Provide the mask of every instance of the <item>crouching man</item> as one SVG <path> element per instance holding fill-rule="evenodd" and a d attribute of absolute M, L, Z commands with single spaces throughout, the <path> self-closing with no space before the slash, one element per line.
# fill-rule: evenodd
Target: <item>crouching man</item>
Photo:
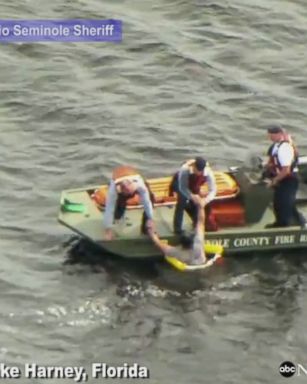
<path fill-rule="evenodd" d="M 121 166 L 114 169 L 109 186 L 106 202 L 106 206 L 104 214 L 104 223 L 105 234 L 104 236 L 105 240 L 112 240 L 114 236 L 113 229 L 113 225 L 124 216 L 128 200 L 137 195 L 139 196 L 141 204 L 143 205 L 144 209 L 141 226 L 141 232 L 145 234 L 148 229 L 153 229 L 154 224 L 153 219 L 153 207 L 154 197 L 147 182 L 143 178 L 135 169 L 129 166 Z"/>

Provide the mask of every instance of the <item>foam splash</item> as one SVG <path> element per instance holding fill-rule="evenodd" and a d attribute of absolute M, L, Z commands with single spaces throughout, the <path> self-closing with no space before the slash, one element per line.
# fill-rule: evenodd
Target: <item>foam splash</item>
<path fill-rule="evenodd" d="M 63 306 L 57 305 L 48 307 L 46 310 L 37 310 L 36 314 L 39 318 L 37 321 L 38 324 L 42 324 L 53 318 L 60 320 L 59 327 L 68 326 L 77 326 L 82 327 L 97 323 L 108 324 L 111 322 L 112 312 L 110 308 L 106 304 L 103 300 L 99 299 L 95 299 L 93 300 L 88 300 L 83 304 L 75 308 L 70 309 Z"/>
<path fill-rule="evenodd" d="M 139 286 L 131 284 L 128 284 L 123 287 L 119 288 L 118 291 L 119 296 L 120 296 L 127 300 L 132 298 L 135 299 L 142 299 L 148 297 L 161 298 L 165 298 L 171 296 L 177 296 L 175 297 L 181 296 L 181 293 L 174 291 L 163 289 L 151 284 L 146 287 L 139 285 Z"/>

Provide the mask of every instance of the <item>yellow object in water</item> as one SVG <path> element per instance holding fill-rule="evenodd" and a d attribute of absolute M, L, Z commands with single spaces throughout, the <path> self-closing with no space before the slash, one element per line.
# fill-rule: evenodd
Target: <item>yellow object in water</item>
<path fill-rule="evenodd" d="M 203 264 L 190 265 L 185 263 L 186 262 L 181 261 L 174 257 L 169 256 L 165 256 L 166 261 L 170 264 L 176 269 L 183 272 L 186 271 L 193 271 L 197 270 L 204 269 L 214 264 L 217 259 L 221 258 L 224 251 L 224 249 L 221 245 L 215 244 L 205 244 L 204 249 L 206 254 L 214 254 L 214 257 L 213 257 L 208 260 Z"/>

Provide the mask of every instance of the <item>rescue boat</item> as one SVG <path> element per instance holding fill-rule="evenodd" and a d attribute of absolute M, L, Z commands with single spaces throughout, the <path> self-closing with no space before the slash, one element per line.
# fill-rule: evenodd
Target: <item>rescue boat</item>
<path fill-rule="evenodd" d="M 211 245 L 216 244 L 223 247 L 225 256 L 233 254 L 255 251 L 274 251 L 307 248 L 307 228 L 301 228 L 296 222 L 291 227 L 282 228 L 266 228 L 267 224 L 274 222 L 274 216 L 272 206 L 272 189 L 267 187 L 266 183 L 259 178 L 260 173 L 253 170 L 248 171 L 239 167 L 230 167 L 227 171 L 215 171 L 218 192 L 211 206 L 219 229 L 214 232 L 206 232 L 206 244 Z M 100 247 L 105 252 L 118 255 L 127 258 L 147 258 L 159 256 L 159 252 L 148 237 L 140 233 L 140 226 L 143 209 L 137 197 L 129 200 L 124 219 L 114 228 L 115 238 L 110 241 L 105 241 L 102 223 L 108 185 L 102 185 L 62 191 L 58 221 L 80 236 L 88 239 Z M 177 245 L 179 239 L 173 232 L 173 219 L 176 201 L 176 196 L 169 196 L 170 176 L 147 180 L 155 197 L 155 220 L 157 231 L 160 237 L 172 245 Z M 307 155 L 299 159 L 300 190 L 297 195 L 297 206 L 300 212 L 307 217 Z M 186 215 L 184 219 L 184 230 L 188 232 L 192 230 L 190 218 Z M 206 193 L 206 185 L 201 190 Z"/>

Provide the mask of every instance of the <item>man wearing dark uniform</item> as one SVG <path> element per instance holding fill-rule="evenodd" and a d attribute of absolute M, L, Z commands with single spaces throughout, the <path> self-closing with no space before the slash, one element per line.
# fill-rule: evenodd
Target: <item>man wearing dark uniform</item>
<path fill-rule="evenodd" d="M 267 129 L 270 140 L 273 142 L 268 151 L 269 158 L 265 167 L 266 171 L 265 171 L 270 180 L 269 186 L 274 189 L 273 206 L 275 217 L 275 222 L 266 226 L 269 228 L 278 227 L 285 227 L 298 224 L 303 227 L 306 227 L 306 221 L 302 214 L 296 209 L 296 196 L 299 184 L 298 175 L 298 169 L 297 165 L 298 161 L 298 154 L 295 146 L 292 141 L 291 137 L 280 126 L 274 126 Z"/>

